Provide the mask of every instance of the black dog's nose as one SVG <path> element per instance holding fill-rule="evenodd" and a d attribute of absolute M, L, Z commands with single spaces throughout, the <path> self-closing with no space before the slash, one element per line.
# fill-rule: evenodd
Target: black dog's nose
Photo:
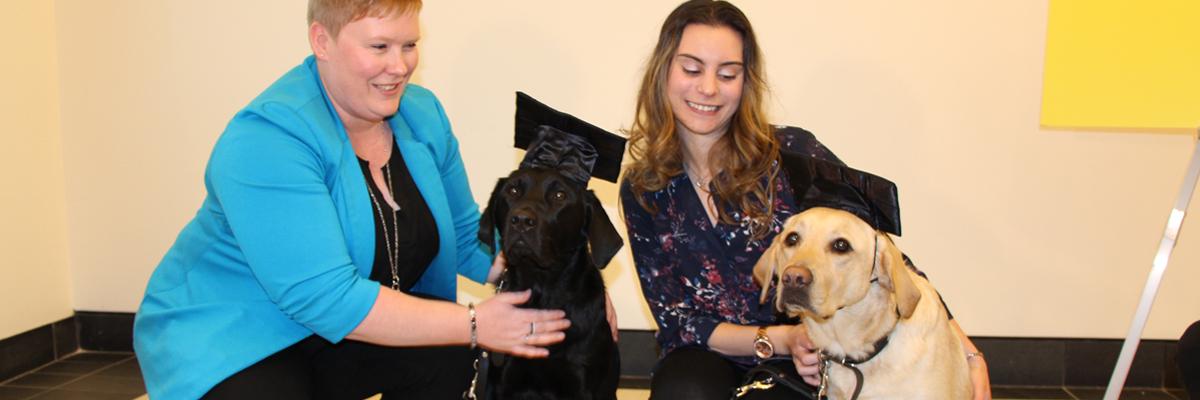
<path fill-rule="evenodd" d="M 811 270 L 807 267 L 793 266 L 789 266 L 783 271 L 782 278 L 782 282 L 784 286 L 795 287 L 802 287 L 811 283 L 813 278 Z"/>
<path fill-rule="evenodd" d="M 523 210 L 519 210 L 510 214 L 509 223 L 512 228 L 522 232 L 531 230 L 537 224 L 537 219 L 533 213 Z"/>

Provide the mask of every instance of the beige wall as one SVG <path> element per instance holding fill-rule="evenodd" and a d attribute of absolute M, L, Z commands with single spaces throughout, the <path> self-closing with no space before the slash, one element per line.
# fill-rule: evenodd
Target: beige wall
<path fill-rule="evenodd" d="M 759 31 L 774 92 L 772 107 L 775 122 L 808 127 L 850 164 L 893 178 L 901 187 L 905 234 L 899 243 L 933 279 L 968 332 L 974 335 L 1073 337 L 1122 337 L 1129 323 L 1190 150 L 1191 138 L 1175 135 L 1046 130 L 1037 125 L 1047 1 L 925 0 L 914 2 L 739 1 Z M 67 204 L 76 309 L 134 311 L 151 270 L 203 197 L 202 169 L 213 142 L 234 111 L 307 53 L 302 1 L 59 0 L 58 23 Z M 513 91 L 521 90 L 611 130 L 628 127 L 637 77 L 662 19 L 677 2 L 633 0 L 602 2 L 523 1 L 497 2 L 440 0 L 425 2 L 421 66 L 416 80 L 440 94 L 458 133 L 477 200 L 486 195 L 495 179 L 513 167 L 519 154 L 511 149 Z M 1188 221 L 1145 336 L 1171 339 L 1200 314 L 1200 299 L 1185 284 L 1200 281 L 1200 223 Z M 627 257 L 606 271 L 625 328 L 650 328 Z M 615 186 L 592 184 L 609 204 L 615 206 Z M 485 295 L 483 288 L 466 288 L 465 297 Z"/>
<path fill-rule="evenodd" d="M 0 338 L 5 338 L 71 316 L 71 291 L 67 259 L 63 162 L 58 108 L 59 94 L 53 2 L 41 0 L 17 0 L 6 3 L 5 14 L 17 16 L 0 25 L 0 37 L 8 38 L 5 54 L 0 65 L 0 119 L 4 125 L 0 143 L 0 288 Z"/>
<path fill-rule="evenodd" d="M 63 131 L 75 301 L 76 310 L 103 311 L 135 311 L 150 273 L 203 198 L 202 170 L 215 139 L 233 113 L 304 55 L 305 10 L 300 1 L 213 1 L 209 2 L 121 0 L 115 1 L 61 0 L 57 11 L 61 59 Z"/>

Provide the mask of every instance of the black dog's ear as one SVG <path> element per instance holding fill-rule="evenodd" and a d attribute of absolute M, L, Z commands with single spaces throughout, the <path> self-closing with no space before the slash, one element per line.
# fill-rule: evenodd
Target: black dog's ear
<path fill-rule="evenodd" d="M 479 224 L 478 239 L 494 254 L 497 250 L 495 233 L 496 227 L 502 227 L 504 219 L 507 217 L 508 209 L 507 202 L 504 200 L 503 191 L 507 178 L 499 178 L 490 196 L 487 206 L 480 219 Z"/>
<path fill-rule="evenodd" d="M 609 262 L 623 245 L 623 241 L 617 232 L 599 200 L 591 190 L 586 190 L 586 201 L 589 217 L 587 234 L 591 250 L 591 255 L 594 265 L 601 269 L 605 268 Z"/>

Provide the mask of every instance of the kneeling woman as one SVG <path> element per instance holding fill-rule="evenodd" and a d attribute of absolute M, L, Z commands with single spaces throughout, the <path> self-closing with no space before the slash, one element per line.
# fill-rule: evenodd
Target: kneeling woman
<path fill-rule="evenodd" d="M 479 213 L 468 187 L 457 143 L 440 103 L 429 90 L 408 83 L 417 62 L 419 0 L 310 0 L 308 37 L 314 54 L 279 79 L 233 117 L 211 154 L 204 181 L 208 195 L 194 219 L 185 227 L 152 276 L 135 322 L 135 348 L 151 397 L 167 399 L 208 398 L 361 398 L 383 392 L 385 398 L 457 398 L 470 383 L 473 346 L 525 357 L 546 357 L 546 346 L 561 341 L 568 323 L 561 311 L 519 309 L 529 292 L 501 294 L 470 309 L 453 303 L 457 273 L 480 282 L 495 280 L 503 266 L 502 256 L 493 264 L 481 250 L 476 235 Z"/>

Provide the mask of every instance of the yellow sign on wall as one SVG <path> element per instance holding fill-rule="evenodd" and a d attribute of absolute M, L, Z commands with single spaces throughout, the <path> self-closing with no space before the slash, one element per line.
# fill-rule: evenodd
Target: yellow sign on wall
<path fill-rule="evenodd" d="M 1052 127 L 1071 127 L 1189 129 L 1200 127 L 1200 0 L 1051 0 L 1048 26 L 1041 124 Z"/>

